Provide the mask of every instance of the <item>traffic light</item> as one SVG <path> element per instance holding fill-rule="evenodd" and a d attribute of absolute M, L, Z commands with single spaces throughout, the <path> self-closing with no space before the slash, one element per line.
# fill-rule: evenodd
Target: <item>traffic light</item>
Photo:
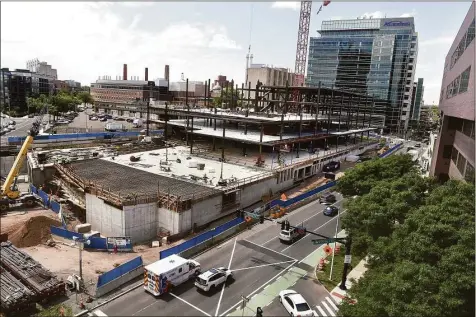
<path fill-rule="evenodd" d="M 263 224 L 264 222 L 264 215 L 260 215 L 259 222 L 260 220 L 260 224 Z"/>
<path fill-rule="evenodd" d="M 257 307 L 256 316 L 257 317 L 263 317 L 263 311 L 261 307 Z"/>

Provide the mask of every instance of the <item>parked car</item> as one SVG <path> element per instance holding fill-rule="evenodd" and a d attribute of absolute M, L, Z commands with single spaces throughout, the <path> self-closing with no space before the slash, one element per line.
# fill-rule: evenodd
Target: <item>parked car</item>
<path fill-rule="evenodd" d="M 323 166 L 323 171 L 326 172 L 333 172 L 339 169 L 340 167 L 340 162 L 336 161 L 331 161 Z"/>
<path fill-rule="evenodd" d="M 16 128 L 15 125 L 11 124 L 8 126 L 8 127 L 10 131 L 13 130 L 17 129 Z"/>
<path fill-rule="evenodd" d="M 200 290 L 207 292 L 211 290 L 216 288 L 229 280 L 229 278 L 233 278 L 233 273 L 228 269 L 224 267 L 218 268 L 213 268 L 201 274 L 196 278 L 195 282 L 195 286 Z"/>
<path fill-rule="evenodd" d="M 119 116 L 114 120 L 121 121 L 125 121 L 125 118 Z"/>
<path fill-rule="evenodd" d="M 7 123 L 10 125 L 16 125 L 16 121 L 12 120 L 11 120 Z"/>
<path fill-rule="evenodd" d="M 35 116 L 36 115 L 32 113 L 28 115 L 28 118 L 34 118 Z"/>
<path fill-rule="evenodd" d="M 57 120 L 56 123 L 57 124 L 69 124 L 70 122 L 69 120 L 65 119 L 59 119 L 61 120 Z"/>
<path fill-rule="evenodd" d="M 335 195 L 331 193 L 327 192 L 322 195 L 319 200 L 319 203 L 324 204 L 332 204 L 336 202 L 337 200 Z"/>
<path fill-rule="evenodd" d="M 106 122 L 108 119 L 105 117 L 101 117 L 99 120 L 99 121 L 104 122 Z"/>
<path fill-rule="evenodd" d="M 8 127 L 6 127 L 2 129 L 2 132 L 5 134 L 11 131 L 10 130 Z"/>
<path fill-rule="evenodd" d="M 134 118 L 126 118 L 126 122 L 132 123 L 134 120 Z"/>
<path fill-rule="evenodd" d="M 317 316 L 317 313 L 313 310 L 311 308 L 302 295 L 293 290 L 284 290 L 279 293 L 279 299 L 280 301 L 291 316 Z"/>
<path fill-rule="evenodd" d="M 98 117 L 94 116 L 90 116 L 89 120 L 93 121 L 97 121 L 98 119 Z"/>
<path fill-rule="evenodd" d="M 335 206 L 327 206 L 324 211 L 323 214 L 326 216 L 330 216 L 332 217 L 337 215 L 339 211 L 337 207 Z"/>

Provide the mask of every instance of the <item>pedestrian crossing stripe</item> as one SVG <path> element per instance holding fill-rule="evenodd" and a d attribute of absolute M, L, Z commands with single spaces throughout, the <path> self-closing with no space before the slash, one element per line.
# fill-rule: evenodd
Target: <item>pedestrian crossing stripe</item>
<path fill-rule="evenodd" d="M 321 305 L 316 305 L 316 309 L 319 311 L 318 316 L 325 317 L 329 316 L 331 317 L 335 317 L 337 314 L 338 308 L 334 301 L 329 297 L 326 297 L 324 301 L 321 302 Z"/>

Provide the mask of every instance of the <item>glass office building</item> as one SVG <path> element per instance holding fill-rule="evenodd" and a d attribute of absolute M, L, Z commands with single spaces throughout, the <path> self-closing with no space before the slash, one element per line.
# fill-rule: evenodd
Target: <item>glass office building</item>
<path fill-rule="evenodd" d="M 392 132 L 403 134 L 408 128 L 408 123 L 411 113 L 412 88 L 415 71 L 417 52 L 417 35 L 415 31 L 413 18 L 386 18 L 384 19 L 366 19 L 323 21 L 319 31 L 320 37 L 310 37 L 310 43 L 306 86 L 317 87 L 320 82 L 322 86 L 352 90 L 362 93 L 366 93 L 389 102 L 385 126 Z"/>

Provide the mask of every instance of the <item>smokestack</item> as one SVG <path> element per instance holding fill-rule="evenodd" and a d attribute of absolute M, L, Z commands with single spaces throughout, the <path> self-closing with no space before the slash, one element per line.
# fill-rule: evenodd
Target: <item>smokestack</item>
<path fill-rule="evenodd" d="M 123 76 L 124 80 L 127 80 L 127 64 L 124 64 L 123 67 Z"/>
<path fill-rule="evenodd" d="M 148 69 L 146 66 L 145 71 L 145 81 L 148 81 Z"/>
<path fill-rule="evenodd" d="M 164 76 L 166 81 L 169 81 L 169 65 L 165 65 L 165 69 Z"/>

